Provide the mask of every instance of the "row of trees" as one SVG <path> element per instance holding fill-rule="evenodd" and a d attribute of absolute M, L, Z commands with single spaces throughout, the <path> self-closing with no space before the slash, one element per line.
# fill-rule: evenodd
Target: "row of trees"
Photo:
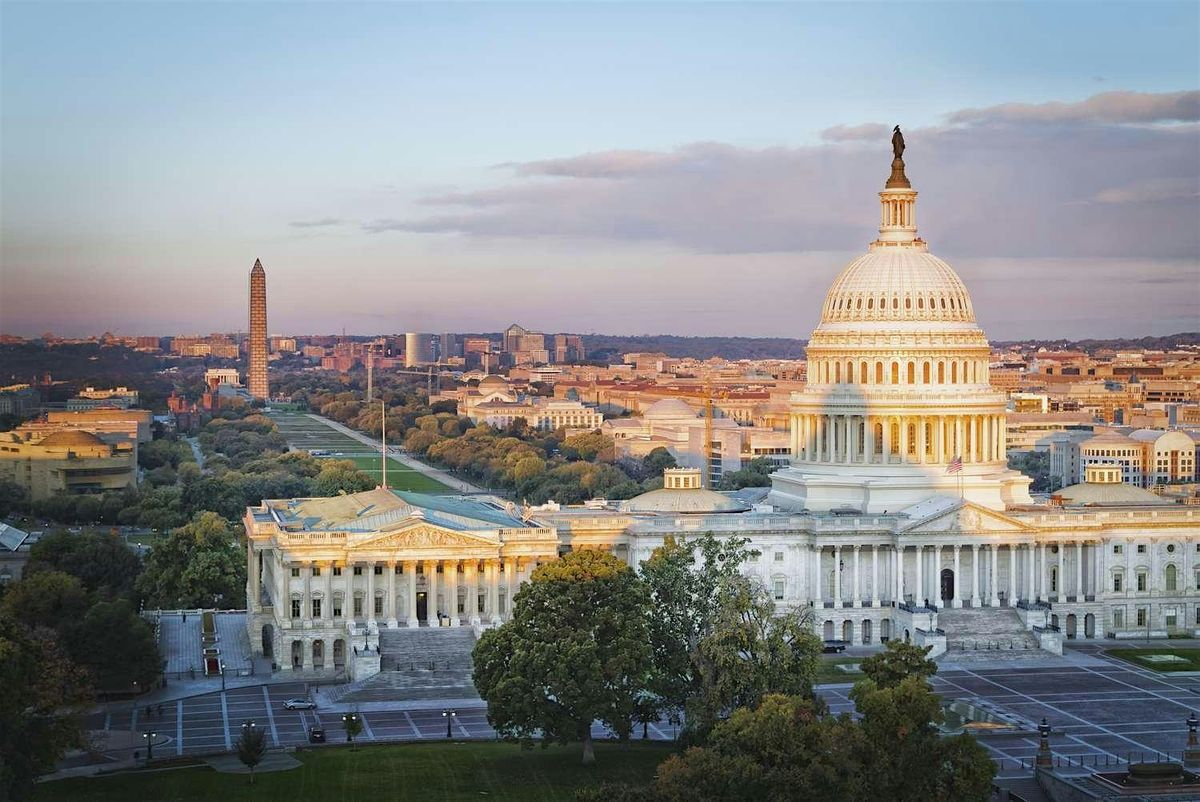
<path fill-rule="evenodd" d="M 969 736 L 943 740 L 937 731 L 942 709 L 927 680 L 937 669 L 924 650 L 898 641 L 861 665 L 866 678 L 851 693 L 859 716 L 832 715 L 812 690 L 821 648 L 807 610 L 779 610 L 760 586 L 739 571 L 750 554 L 743 539 L 720 541 L 708 535 L 688 543 L 667 542 L 636 572 L 619 559 L 599 550 L 581 550 L 539 568 L 516 596 L 513 620 L 483 635 L 474 652 L 474 681 L 488 705 L 488 720 L 501 735 L 524 744 L 581 742 L 585 764 L 594 760 L 590 728 L 597 720 L 622 739 L 628 739 L 637 723 L 667 719 L 682 727 L 686 751 L 665 761 L 648 787 L 608 786 L 580 795 L 580 800 L 642 802 L 744 799 L 804 799 L 987 800 L 994 768 L 984 749 Z"/>

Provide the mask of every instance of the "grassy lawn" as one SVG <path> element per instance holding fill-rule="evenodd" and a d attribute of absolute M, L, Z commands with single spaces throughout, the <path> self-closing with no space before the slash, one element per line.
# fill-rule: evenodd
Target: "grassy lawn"
<path fill-rule="evenodd" d="M 255 786 L 249 784 L 247 775 L 217 773 L 208 767 L 59 781 L 39 785 L 33 799 L 39 802 L 87 800 L 91 802 L 185 800 L 233 802 L 237 800 L 410 800 L 533 800 L 548 802 L 573 800 L 576 789 L 608 781 L 645 783 L 652 777 L 655 767 L 670 754 L 670 747 L 660 744 L 643 744 L 635 742 L 628 747 L 607 743 L 596 744 L 596 765 L 582 767 L 580 746 L 525 750 L 514 745 L 496 742 L 478 743 L 381 745 L 357 749 L 329 748 L 297 753 L 304 765 L 293 770 L 257 775 Z"/>
<path fill-rule="evenodd" d="M 855 682 L 863 676 L 860 671 L 849 672 L 840 670 L 836 666 L 841 665 L 861 662 L 863 658 L 859 657 L 828 657 L 822 656 L 815 681 L 818 684 Z"/>
<path fill-rule="evenodd" d="M 1200 671 L 1200 649 L 1190 648 L 1170 648 L 1149 647 L 1145 648 L 1121 648 L 1105 650 L 1107 654 L 1140 667 L 1162 672 Z"/>

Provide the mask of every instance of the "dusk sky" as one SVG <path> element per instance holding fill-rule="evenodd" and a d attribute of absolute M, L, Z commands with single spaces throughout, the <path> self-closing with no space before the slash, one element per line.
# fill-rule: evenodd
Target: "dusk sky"
<path fill-rule="evenodd" d="M 1200 3 L 661 5 L 4 3 L 0 8 L 0 329 L 8 334 L 165 334 L 245 330 L 248 272 L 258 257 L 266 268 L 271 333 L 495 331 L 515 321 L 543 331 L 808 337 L 832 279 L 876 236 L 879 192 L 889 172 L 891 125 L 904 127 L 921 236 L 965 278 L 984 330 L 993 339 L 1136 336 L 1200 330 Z"/>

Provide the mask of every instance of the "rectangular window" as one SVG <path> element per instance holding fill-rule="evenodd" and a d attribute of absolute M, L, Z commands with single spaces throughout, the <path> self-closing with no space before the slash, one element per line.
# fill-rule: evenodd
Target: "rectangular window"
<path fill-rule="evenodd" d="M 784 599 L 785 589 L 785 580 L 775 580 L 774 585 L 774 598 L 776 601 L 780 601 Z"/>
<path fill-rule="evenodd" d="M 375 565 L 373 571 L 375 575 L 382 575 L 383 571 L 383 567 L 379 565 Z"/>
<path fill-rule="evenodd" d="M 1113 554 L 1123 554 L 1123 546 L 1120 544 L 1115 544 L 1113 547 Z"/>
<path fill-rule="evenodd" d="M 1143 627 L 1147 626 L 1147 612 L 1146 608 L 1138 608 L 1137 613 L 1137 627 Z"/>
<path fill-rule="evenodd" d="M 342 617 L 342 612 L 341 601 L 335 598 L 332 609 L 332 613 L 334 618 L 338 618 Z"/>
<path fill-rule="evenodd" d="M 313 599 L 311 603 L 311 618 L 317 619 L 321 617 L 322 601 L 319 599 Z"/>
<path fill-rule="evenodd" d="M 1137 554 L 1145 554 L 1147 550 L 1147 546 L 1144 544 L 1138 544 L 1137 547 Z"/>
<path fill-rule="evenodd" d="M 478 595 L 477 611 L 480 615 L 485 613 L 485 599 L 483 595 Z"/>
<path fill-rule="evenodd" d="M 299 618 L 301 614 L 301 603 L 299 599 L 291 600 L 291 618 Z"/>
<path fill-rule="evenodd" d="M 311 575 L 314 577 L 319 577 L 321 574 L 321 567 L 313 565 L 311 569 Z"/>
<path fill-rule="evenodd" d="M 361 617 L 362 615 L 363 604 L 362 603 L 362 597 L 355 597 L 353 600 L 353 615 L 356 617 Z"/>
<path fill-rule="evenodd" d="M 1177 627 L 1177 614 L 1174 608 L 1173 608 L 1166 611 L 1165 616 L 1165 626 L 1170 628 Z"/>
<path fill-rule="evenodd" d="M 1200 570 L 1195 571 L 1195 588 L 1200 591 Z"/>
<path fill-rule="evenodd" d="M 774 558 L 776 562 L 780 562 L 784 561 L 784 552 L 778 551 L 774 553 Z"/>
<path fill-rule="evenodd" d="M 292 577 L 300 577 L 300 571 L 299 567 L 292 566 L 290 573 Z"/>
<path fill-rule="evenodd" d="M 380 597 L 376 597 L 374 600 L 374 614 L 377 616 L 382 615 L 383 609 L 383 599 Z"/>
<path fill-rule="evenodd" d="M 399 575 L 403 573 L 402 565 L 398 563 L 394 567 L 394 574 Z"/>
<path fill-rule="evenodd" d="M 334 576 L 341 576 L 343 571 L 342 567 L 338 566 L 334 566 L 332 570 Z"/>
<path fill-rule="evenodd" d="M 354 566 L 353 571 L 353 576 L 362 576 L 362 566 Z"/>
<path fill-rule="evenodd" d="M 1137 592 L 1145 592 L 1147 589 L 1147 574 L 1144 572 L 1138 572 L 1137 577 Z"/>
<path fill-rule="evenodd" d="M 1114 629 L 1120 629 L 1124 627 L 1124 612 L 1123 608 L 1114 608 L 1112 617 Z"/>
<path fill-rule="evenodd" d="M 1113 573 L 1113 592 L 1121 592 L 1123 584 L 1123 575 L 1120 573 Z"/>

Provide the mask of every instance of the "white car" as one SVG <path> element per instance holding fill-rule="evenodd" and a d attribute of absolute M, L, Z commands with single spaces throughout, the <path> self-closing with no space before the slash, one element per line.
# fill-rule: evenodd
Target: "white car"
<path fill-rule="evenodd" d="M 295 698 L 284 701 L 284 708 L 288 710 L 315 709 L 316 705 L 313 701 L 302 698 Z"/>

